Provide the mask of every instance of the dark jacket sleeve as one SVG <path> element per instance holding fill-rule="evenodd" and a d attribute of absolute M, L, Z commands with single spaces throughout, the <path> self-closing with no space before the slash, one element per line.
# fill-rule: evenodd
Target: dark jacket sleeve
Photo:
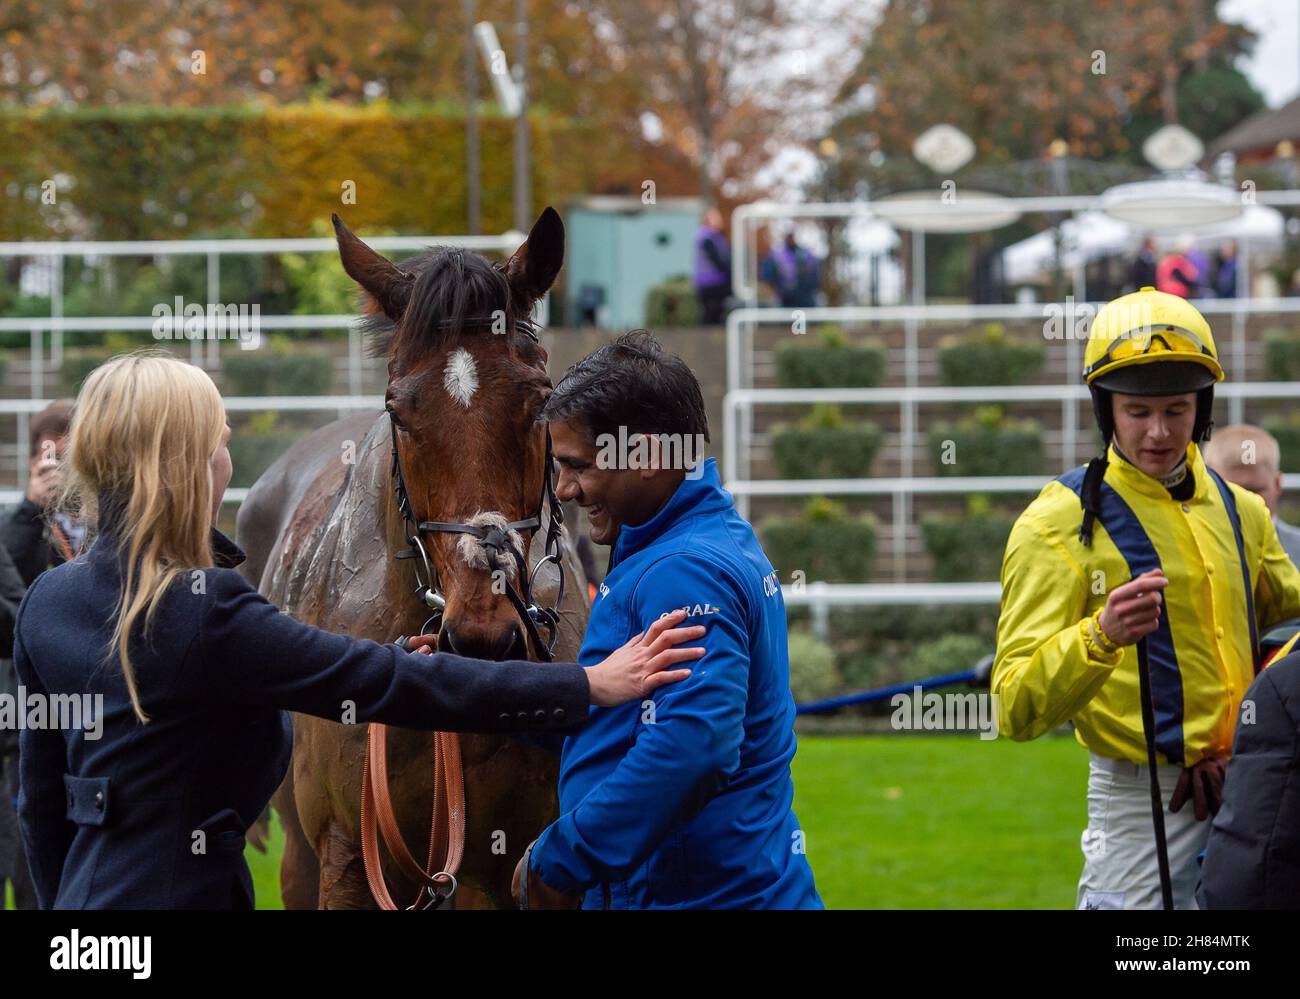
<path fill-rule="evenodd" d="M 45 523 L 41 507 L 25 497 L 16 507 L 0 518 L 0 544 L 7 549 L 25 584 L 29 586 L 50 565 L 50 549 L 45 537 Z"/>
<path fill-rule="evenodd" d="M 41 909 L 51 908 L 57 895 L 62 871 L 76 828 L 66 817 L 63 776 L 67 772 L 66 749 L 61 731 L 47 728 L 25 729 L 20 734 L 19 770 L 20 782 L 18 809 L 21 832 L 38 904 Z M 47 696 L 42 683 L 32 669 L 19 634 L 15 634 L 14 665 L 19 683 L 26 687 L 29 695 Z"/>
<path fill-rule="evenodd" d="M 1202 909 L 1300 909 L 1300 654 L 1294 654 L 1266 668 L 1256 679 L 1244 697 L 1224 787 L 1224 801 L 1211 829 L 1197 897 Z"/>
<path fill-rule="evenodd" d="M 730 263 L 729 259 L 725 259 L 718 247 L 712 239 L 706 238 L 702 240 L 702 249 L 705 255 L 716 268 L 724 273 L 729 273 L 730 269 Z"/>
<path fill-rule="evenodd" d="M 501 733 L 531 730 L 567 731 L 586 722 L 590 692 L 584 669 L 575 664 L 478 661 L 442 653 L 428 655 L 404 652 L 399 646 L 343 636 L 304 624 L 279 611 L 234 570 L 208 569 L 198 637 L 206 694 L 220 702 L 279 707 L 342 722 L 378 722 L 413 729 Z"/>
<path fill-rule="evenodd" d="M 12 658 L 14 628 L 18 611 L 27 587 L 7 551 L 0 543 L 0 658 L 7 659 Z"/>

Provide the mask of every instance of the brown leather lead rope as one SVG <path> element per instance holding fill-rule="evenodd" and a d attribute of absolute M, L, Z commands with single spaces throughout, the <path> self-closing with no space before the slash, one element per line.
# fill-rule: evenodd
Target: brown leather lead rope
<path fill-rule="evenodd" d="M 48 525 L 50 537 L 56 544 L 65 561 L 72 561 L 75 557 L 69 538 L 64 533 L 57 525 L 52 523 Z"/>
<path fill-rule="evenodd" d="M 434 784 L 428 861 L 422 869 L 408 850 L 395 817 L 389 792 L 386 752 L 386 725 L 373 723 L 368 726 L 367 749 L 363 766 L 361 812 L 361 831 L 363 862 L 372 896 L 381 909 L 395 910 L 399 908 L 389 893 L 380 863 L 378 834 L 382 834 L 385 846 L 405 876 L 420 886 L 418 895 L 408 910 L 438 907 L 456 891 L 456 876 L 463 858 L 465 834 L 464 781 L 459 739 L 456 733 L 434 732 Z M 446 858 L 440 868 L 434 865 L 437 855 Z"/>

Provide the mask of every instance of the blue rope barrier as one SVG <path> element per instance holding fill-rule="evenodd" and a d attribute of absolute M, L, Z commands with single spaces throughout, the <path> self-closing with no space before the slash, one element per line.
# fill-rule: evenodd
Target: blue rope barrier
<path fill-rule="evenodd" d="M 796 705 L 796 714 L 817 714 L 833 711 L 846 706 L 885 700 L 899 694 L 910 694 L 917 688 L 925 690 L 935 687 L 973 682 L 978 676 L 980 672 L 974 668 L 956 673 L 947 674 L 918 681 L 893 685 L 888 687 L 802 704 Z"/>

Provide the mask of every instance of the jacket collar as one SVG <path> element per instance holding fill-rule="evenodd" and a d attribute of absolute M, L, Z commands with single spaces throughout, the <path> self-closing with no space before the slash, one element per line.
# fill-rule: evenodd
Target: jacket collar
<path fill-rule="evenodd" d="M 1112 486 L 1125 492 L 1135 492 L 1153 499 L 1161 499 L 1171 502 L 1176 502 L 1161 482 L 1142 471 L 1122 457 L 1113 444 L 1108 447 L 1108 464 L 1106 478 Z M 1197 445 L 1193 443 L 1187 448 L 1187 472 L 1194 477 L 1195 487 L 1192 500 L 1199 501 L 1205 497 L 1212 483 Z"/>
<path fill-rule="evenodd" d="M 732 496 L 722 488 L 716 460 L 710 457 L 703 464 L 698 477 L 684 479 L 661 509 L 647 521 L 638 525 L 622 525 L 611 556 L 611 568 L 630 555 L 649 546 L 675 526 L 688 519 L 731 509 L 733 505 Z"/>
<path fill-rule="evenodd" d="M 122 523 L 126 508 L 126 501 L 119 495 L 106 491 L 99 491 L 98 498 L 99 520 L 98 524 L 99 538 L 94 546 L 103 550 L 117 552 L 121 547 Z M 215 566 L 219 568 L 235 568 L 246 560 L 246 554 L 236 543 L 213 526 L 210 530 L 209 540 Z"/>

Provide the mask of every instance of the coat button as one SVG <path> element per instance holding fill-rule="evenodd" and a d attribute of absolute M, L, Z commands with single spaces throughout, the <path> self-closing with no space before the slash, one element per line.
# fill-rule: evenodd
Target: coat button
<path fill-rule="evenodd" d="M 95 793 L 94 804 L 96 811 L 102 812 L 104 809 L 104 795 L 102 791 L 99 791 Z"/>
<path fill-rule="evenodd" d="M 558 708 L 553 711 L 552 718 L 553 722 L 558 725 L 564 722 L 566 718 L 566 711 L 562 708 Z"/>
<path fill-rule="evenodd" d="M 1208 575 L 1213 575 L 1215 571 L 1215 566 L 1212 564 L 1207 564 L 1206 569 Z"/>
<path fill-rule="evenodd" d="M 1216 630 L 1216 636 L 1218 639 L 1222 639 L 1225 633 L 1223 627 L 1217 627 Z"/>
<path fill-rule="evenodd" d="M 534 722 L 540 725 L 545 723 L 547 715 L 545 709 L 537 709 L 534 713 Z"/>
<path fill-rule="evenodd" d="M 504 726 L 509 726 L 511 722 L 511 714 L 504 712 L 499 715 L 499 722 Z"/>
<path fill-rule="evenodd" d="M 1181 506 L 1182 511 L 1186 513 L 1186 512 L 1190 512 L 1190 506 L 1184 502 Z"/>

